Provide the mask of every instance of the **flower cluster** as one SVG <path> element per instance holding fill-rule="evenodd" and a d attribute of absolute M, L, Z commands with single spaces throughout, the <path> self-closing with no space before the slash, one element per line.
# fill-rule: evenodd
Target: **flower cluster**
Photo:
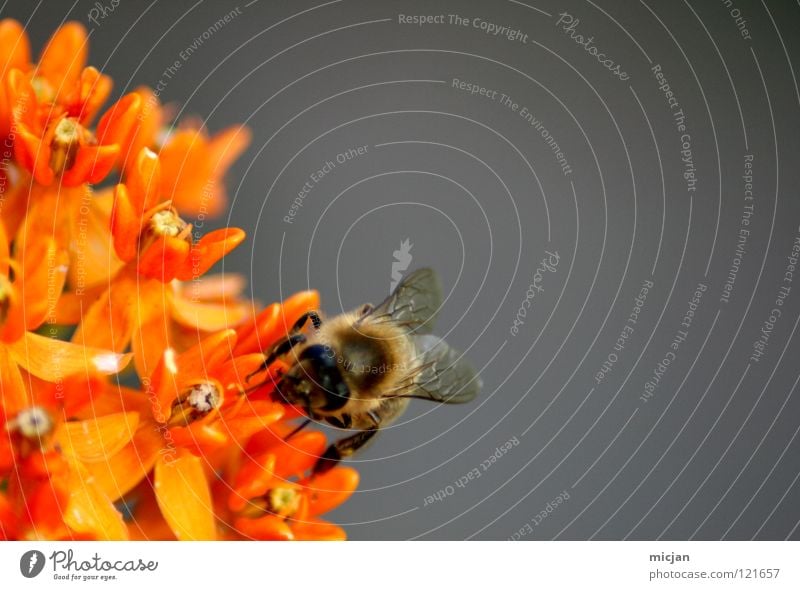
<path fill-rule="evenodd" d="M 140 87 L 103 109 L 113 87 L 110 78 L 87 64 L 89 36 L 79 23 L 60 26 L 34 62 L 27 35 L 18 21 L 0 20 L 0 415 L 0 539 L 343 539 L 343 529 L 319 517 L 349 498 L 359 481 L 357 471 L 341 466 L 312 477 L 312 467 L 327 445 L 323 433 L 308 430 L 292 436 L 298 412 L 271 399 L 275 366 L 266 369 L 255 392 L 246 379 L 263 365 L 264 354 L 303 313 L 319 307 L 317 292 L 305 291 L 261 310 L 241 296 L 244 286 L 241 277 L 207 275 L 210 268 L 245 239 L 243 230 L 230 227 L 205 232 L 205 221 L 223 212 L 227 203 L 221 177 L 250 141 L 247 130 L 237 125 L 210 137 L 200 124 L 176 126 L 154 92 Z"/>

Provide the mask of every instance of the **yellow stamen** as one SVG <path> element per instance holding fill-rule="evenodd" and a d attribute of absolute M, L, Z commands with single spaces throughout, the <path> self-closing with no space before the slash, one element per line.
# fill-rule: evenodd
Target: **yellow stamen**
<path fill-rule="evenodd" d="M 270 490 L 266 496 L 267 502 L 270 512 L 282 517 L 287 518 L 293 516 L 299 507 L 301 496 L 294 488 L 282 488 L 278 487 Z"/>
<path fill-rule="evenodd" d="M 206 416 L 221 406 L 222 402 L 222 395 L 218 386 L 214 383 L 205 381 L 191 386 L 173 402 L 168 426 L 185 426 Z"/>
<path fill-rule="evenodd" d="M 183 220 L 173 208 L 167 208 L 154 213 L 142 233 L 140 243 L 140 251 L 144 251 L 148 248 L 159 238 L 164 236 L 181 238 L 191 244 L 192 240 L 191 230 L 192 226 Z"/>
<path fill-rule="evenodd" d="M 16 432 L 28 439 L 35 442 L 39 442 L 51 433 L 54 425 L 53 421 L 46 409 L 36 406 L 21 411 L 15 418 L 6 424 L 6 429 L 10 432 Z"/>
<path fill-rule="evenodd" d="M 296 513 L 300 506 L 301 496 L 296 489 L 288 487 L 278 487 L 270 489 L 264 496 L 251 499 L 246 507 L 242 510 L 241 515 L 250 518 L 259 518 L 267 514 L 271 514 L 285 519 L 290 518 Z"/>
<path fill-rule="evenodd" d="M 58 174 L 70 169 L 74 164 L 76 155 L 81 144 L 81 140 L 85 138 L 86 132 L 78 122 L 70 118 L 64 118 L 57 124 L 51 144 L 52 153 L 51 154 L 50 165 L 54 172 Z"/>
<path fill-rule="evenodd" d="M 158 212 L 153 215 L 150 221 L 150 228 L 157 236 L 169 236 L 173 237 L 177 236 L 184 230 L 187 225 L 174 211 L 168 210 L 164 210 Z"/>

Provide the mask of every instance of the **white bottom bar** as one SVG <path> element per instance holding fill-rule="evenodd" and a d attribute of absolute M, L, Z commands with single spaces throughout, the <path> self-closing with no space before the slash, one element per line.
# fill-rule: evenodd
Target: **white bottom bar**
<path fill-rule="evenodd" d="M 169 583 L 181 584 L 181 590 L 188 590 L 193 583 L 199 588 L 268 588 L 296 584 L 302 589 L 313 583 L 333 589 L 407 588 L 412 584 L 419 588 L 598 588 L 631 589 L 710 588 L 799 589 L 798 561 L 800 546 L 795 542 L 421 542 L 282 543 L 226 542 L 188 543 L 150 542 L 108 543 L 20 542 L 0 543 L 1 585 L 6 588 L 96 587 L 122 589 L 162 588 Z"/>

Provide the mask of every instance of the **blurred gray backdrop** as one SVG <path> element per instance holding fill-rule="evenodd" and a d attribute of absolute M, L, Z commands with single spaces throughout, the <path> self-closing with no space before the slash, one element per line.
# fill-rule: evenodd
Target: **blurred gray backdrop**
<path fill-rule="evenodd" d="M 385 297 L 397 275 L 427 265 L 440 272 L 448 297 L 436 329 L 479 367 L 486 387 L 475 404 L 450 408 L 415 401 L 405 416 L 352 461 L 363 475 L 359 492 L 332 516 L 356 539 L 800 539 L 800 395 L 798 384 L 800 277 L 794 266 L 800 243 L 799 161 L 800 147 L 800 5 L 787 1 L 434 1 L 133 1 L 31 2 L 3 2 L 1 13 L 25 22 L 36 49 L 64 19 L 80 20 L 91 29 L 91 63 L 115 78 L 115 96 L 142 84 L 165 82 L 161 97 L 215 130 L 243 121 L 253 130 L 253 144 L 229 173 L 230 214 L 218 223 L 244 227 L 250 238 L 220 269 L 247 274 L 253 295 L 266 303 L 308 287 L 319 288 L 328 315 Z M 178 60 L 181 68 L 167 80 L 164 70 Z"/>

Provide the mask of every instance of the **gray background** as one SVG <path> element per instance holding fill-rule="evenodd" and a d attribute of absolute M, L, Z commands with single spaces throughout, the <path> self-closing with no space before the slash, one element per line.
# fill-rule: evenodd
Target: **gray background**
<path fill-rule="evenodd" d="M 800 222 L 797 68 L 800 64 L 800 5 L 794 2 L 645 2 L 465 1 L 213 2 L 123 0 L 91 29 L 91 62 L 115 78 L 115 96 L 140 84 L 154 85 L 187 46 L 236 5 L 242 13 L 205 40 L 168 83 L 161 97 L 204 119 L 211 131 L 245 120 L 255 140 L 227 177 L 233 203 L 226 223 L 245 228 L 250 240 L 225 260 L 224 272 L 246 272 L 254 295 L 267 302 L 308 286 L 320 289 L 327 314 L 387 295 L 394 252 L 405 238 L 413 243 L 411 267 L 432 266 L 440 273 L 449 296 L 437 328 L 481 369 L 486 388 L 477 403 L 454 408 L 415 402 L 406 416 L 355 459 L 363 478 L 359 492 L 334 515 L 353 539 L 751 539 L 800 539 L 800 394 L 797 390 L 800 284 L 793 284 L 760 362 L 748 361 L 776 297 Z M 63 19 L 86 20 L 94 2 L 18 2 L 3 3 L 2 14 L 26 21 L 36 49 Z M 501 103 L 452 88 L 453 77 L 499 91 L 534 113 L 559 144 L 574 172 L 566 177 L 540 133 Z M 719 301 L 735 252 L 743 207 L 743 156 L 754 155 L 754 216 L 730 303 Z M 687 192 L 679 134 L 650 67 L 660 64 L 686 115 L 697 178 L 696 192 Z M 458 14 L 520 29 L 529 36 L 524 44 L 465 26 L 398 24 L 398 14 Z M 665 356 L 699 281 L 709 286 L 685 340 L 648 403 L 639 398 L 657 363 Z M 593 377 L 611 351 L 644 280 L 655 282 L 632 334 L 607 378 L 598 385 Z M 352 146 L 367 145 L 367 154 L 339 165 L 314 186 L 291 226 L 282 220 L 308 175 Z M 562 10 L 581 20 L 576 28 L 631 75 L 627 82 L 617 79 L 555 24 Z M 560 253 L 558 271 L 546 274 L 518 335 L 508 332 L 546 249 Z M 484 471 L 480 464 L 514 436 L 519 444 Z M 753 40 L 742 39 L 730 12 L 739 9 Z M 477 467 L 482 476 L 459 488 L 453 483 Z M 425 498 L 449 487 L 453 494 L 425 507 Z"/>

